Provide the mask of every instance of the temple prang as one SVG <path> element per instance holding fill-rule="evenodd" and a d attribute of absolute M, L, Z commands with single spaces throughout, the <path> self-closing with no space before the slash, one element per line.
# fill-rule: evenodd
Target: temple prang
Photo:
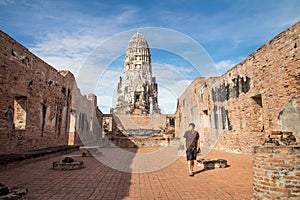
<path fill-rule="evenodd" d="M 115 113 L 120 114 L 150 114 L 161 113 L 158 104 L 158 88 L 155 77 L 152 77 L 151 57 L 150 50 L 148 43 L 145 38 L 141 33 L 137 32 L 131 38 L 128 44 L 124 64 L 124 75 L 120 77 L 120 80 L 118 84 L 118 97 L 116 107 L 114 110 Z"/>

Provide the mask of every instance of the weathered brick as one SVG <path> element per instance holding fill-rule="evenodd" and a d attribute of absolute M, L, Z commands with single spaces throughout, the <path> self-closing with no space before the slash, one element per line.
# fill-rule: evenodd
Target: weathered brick
<path fill-rule="evenodd" d="M 295 188 L 295 185 L 291 184 L 293 185 L 289 184 L 285 184 L 285 188 Z"/>
<path fill-rule="evenodd" d="M 266 165 L 266 166 L 261 167 L 264 169 L 272 170 L 276 170 L 276 168 L 275 167 Z"/>
<path fill-rule="evenodd" d="M 271 162 L 284 163 L 284 160 L 282 160 L 271 158 L 266 159 L 267 162 Z"/>
<path fill-rule="evenodd" d="M 280 152 L 280 154 L 286 155 L 284 154 L 289 154 L 289 150 L 285 149 L 282 149 Z"/>
<path fill-rule="evenodd" d="M 296 193 L 298 194 L 290 194 L 290 197 L 299 197 L 300 199 L 300 193 Z"/>
<path fill-rule="evenodd" d="M 271 178 L 274 179 L 279 179 L 281 177 L 277 175 L 272 175 Z"/>
<path fill-rule="evenodd" d="M 292 189 L 292 193 L 300 193 L 300 189 Z"/>
<path fill-rule="evenodd" d="M 255 165 L 254 166 L 256 167 L 266 164 L 265 162 L 261 161 L 255 161 Z"/>
<path fill-rule="evenodd" d="M 282 163 L 278 164 L 274 164 L 275 167 L 279 167 L 277 166 L 282 167 L 292 167 L 292 165 L 290 164 L 285 164 Z"/>
<path fill-rule="evenodd" d="M 270 182 L 261 182 L 262 185 L 271 186 L 276 186 L 277 184 Z"/>
<path fill-rule="evenodd" d="M 253 156 L 258 157 L 267 158 L 269 157 L 265 154 L 256 154 Z"/>
<path fill-rule="evenodd" d="M 270 188 L 270 191 L 273 191 L 285 193 L 289 193 L 292 191 L 290 189 L 282 188 Z"/>
<path fill-rule="evenodd" d="M 299 177 L 295 176 L 290 176 L 286 175 L 288 176 L 282 176 L 286 179 L 300 179 Z"/>
<path fill-rule="evenodd" d="M 300 164 L 300 160 L 291 160 L 290 162 L 292 163 L 299 164 Z"/>
<path fill-rule="evenodd" d="M 287 159 L 291 160 L 295 159 L 295 155 L 290 155 L 286 156 Z"/>

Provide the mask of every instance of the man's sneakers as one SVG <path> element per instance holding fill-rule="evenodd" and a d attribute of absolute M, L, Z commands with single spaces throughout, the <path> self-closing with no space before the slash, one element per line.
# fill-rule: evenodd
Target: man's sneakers
<path fill-rule="evenodd" d="M 192 176 L 190 177 L 194 176 L 194 173 L 193 172 L 189 172 L 189 176 Z"/>

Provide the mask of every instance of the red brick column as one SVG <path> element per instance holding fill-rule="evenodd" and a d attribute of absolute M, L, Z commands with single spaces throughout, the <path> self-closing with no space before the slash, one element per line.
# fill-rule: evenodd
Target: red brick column
<path fill-rule="evenodd" d="M 253 187 L 254 191 L 253 195 L 253 199 L 300 199 L 300 146 L 296 146 L 258 146 L 254 147 L 253 160 Z"/>

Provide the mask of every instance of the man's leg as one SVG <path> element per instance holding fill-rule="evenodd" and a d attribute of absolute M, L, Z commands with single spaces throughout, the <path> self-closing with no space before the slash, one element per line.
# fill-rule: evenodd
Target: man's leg
<path fill-rule="evenodd" d="M 193 173 L 193 167 L 194 163 L 193 165 L 194 161 L 192 160 L 188 160 L 188 164 L 189 174 L 191 176 L 195 175 Z"/>
<path fill-rule="evenodd" d="M 191 160 L 186 161 L 188 162 L 188 169 L 190 173 L 191 171 Z"/>
<path fill-rule="evenodd" d="M 187 157 L 188 165 L 189 175 L 191 176 L 195 175 L 193 173 L 193 166 L 194 164 L 192 158 L 192 154 L 191 149 L 187 149 L 186 154 L 187 152 Z"/>
<path fill-rule="evenodd" d="M 190 171 L 193 172 L 194 164 L 194 160 L 191 160 L 190 163 Z"/>

